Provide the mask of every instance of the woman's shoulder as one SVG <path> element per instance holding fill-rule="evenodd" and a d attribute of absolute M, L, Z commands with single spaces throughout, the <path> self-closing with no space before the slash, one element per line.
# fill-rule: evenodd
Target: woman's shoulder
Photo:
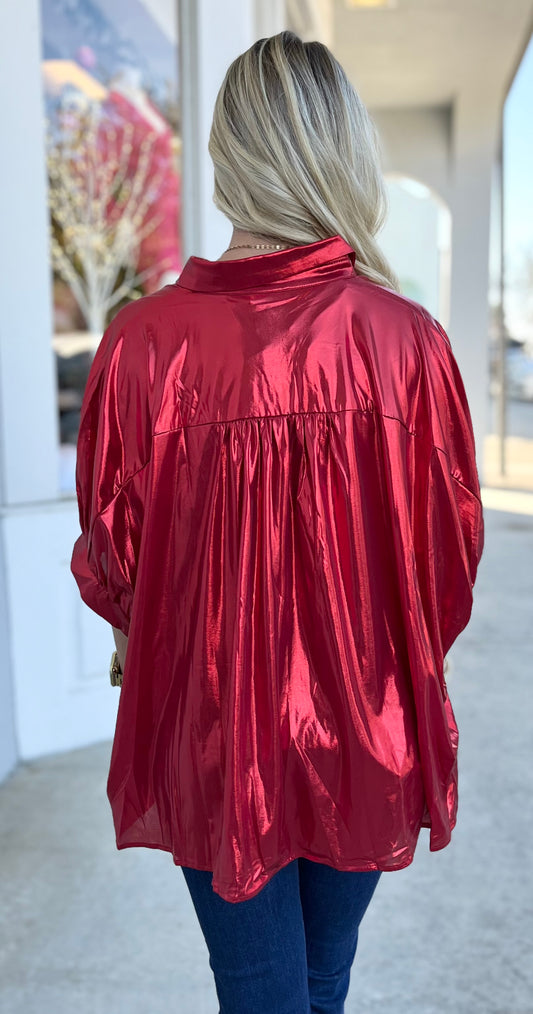
<path fill-rule="evenodd" d="M 404 294 L 377 284 L 361 276 L 357 276 L 350 287 L 350 306 L 357 329 L 365 342 L 369 342 L 373 351 L 383 365 L 397 361 L 401 366 L 410 352 L 412 360 L 430 370 L 435 363 L 443 364 L 453 357 L 452 343 L 444 327 L 426 306 Z"/>
<path fill-rule="evenodd" d="M 165 285 L 160 289 L 133 299 L 123 305 L 115 314 L 107 326 L 97 353 L 98 361 L 107 361 L 119 347 L 123 362 L 135 364 L 141 357 L 145 357 L 149 349 L 160 349 L 165 345 L 167 336 L 171 337 L 174 342 L 176 337 L 176 323 L 183 318 L 181 292 L 178 286 L 174 283 Z"/>
<path fill-rule="evenodd" d="M 360 275 L 356 275 L 350 288 L 362 309 L 366 310 L 369 315 L 381 315 L 385 322 L 399 325 L 413 321 L 425 326 L 440 327 L 436 319 L 424 305 L 412 298 L 394 289 L 380 285 Z"/>
<path fill-rule="evenodd" d="M 130 325 L 141 324 L 151 320 L 158 321 L 162 312 L 171 305 L 179 303 L 181 290 L 175 283 L 170 283 L 155 291 L 132 299 L 118 310 L 111 322 L 115 328 Z"/>

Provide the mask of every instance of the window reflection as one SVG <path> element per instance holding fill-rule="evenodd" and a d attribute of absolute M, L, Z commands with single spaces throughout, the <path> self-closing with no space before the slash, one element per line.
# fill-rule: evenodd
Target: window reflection
<path fill-rule="evenodd" d="M 533 41 L 530 40 L 505 101 L 503 110 L 502 141 L 493 180 L 491 227 L 490 352 L 490 425 L 485 444 L 484 472 L 486 484 L 533 491 L 533 299 L 533 232 L 531 210 L 533 206 L 533 178 L 531 172 L 533 153 L 533 134 L 529 128 L 533 95 Z"/>
<path fill-rule="evenodd" d="M 74 490 L 75 449 L 82 397 L 92 358 L 106 326 L 121 306 L 176 279 L 182 267 L 180 232 L 181 127 L 178 65 L 177 6 L 175 0 L 77 0 L 42 0 L 43 80 L 46 121 L 46 153 L 49 191 L 51 267 L 53 283 L 54 343 L 57 365 L 63 490 Z"/>

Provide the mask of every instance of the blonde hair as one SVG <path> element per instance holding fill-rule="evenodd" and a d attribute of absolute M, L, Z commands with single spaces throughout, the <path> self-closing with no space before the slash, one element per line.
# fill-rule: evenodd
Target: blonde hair
<path fill-rule="evenodd" d="M 399 281 L 375 240 L 388 212 L 388 200 L 380 165 L 381 152 L 377 130 L 367 110 L 339 63 L 321 42 L 304 42 L 290 30 L 257 41 L 230 65 L 216 99 L 208 149 L 214 165 L 214 203 L 236 228 L 294 247 L 339 234 L 356 251 L 356 272 L 377 284 L 400 291 Z"/>

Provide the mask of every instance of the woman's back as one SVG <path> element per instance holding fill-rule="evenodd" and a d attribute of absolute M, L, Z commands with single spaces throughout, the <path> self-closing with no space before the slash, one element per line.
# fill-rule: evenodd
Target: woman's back
<path fill-rule="evenodd" d="M 315 857 L 342 870 L 398 869 L 411 862 L 421 824 L 431 827 L 431 849 L 446 846 L 455 821 L 457 732 L 443 677 L 443 657 L 470 617 L 473 584 L 483 545 L 483 525 L 470 416 L 457 366 L 443 330 L 422 306 L 357 274 L 357 257 L 339 235 L 272 254 L 221 263 L 190 257 L 177 283 L 118 312 L 98 348 L 86 396 L 79 441 L 91 452 L 77 461 L 82 534 L 73 555 L 73 569 L 87 604 L 130 636 L 108 784 L 119 847 L 145 845 L 169 850 L 177 864 L 213 870 L 213 889 L 228 901 L 248 899 L 295 856 Z"/>

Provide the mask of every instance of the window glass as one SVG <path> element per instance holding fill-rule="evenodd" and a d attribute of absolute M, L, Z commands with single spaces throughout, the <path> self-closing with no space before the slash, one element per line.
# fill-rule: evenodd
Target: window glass
<path fill-rule="evenodd" d="M 533 133 L 530 128 L 533 99 L 533 41 L 530 41 L 505 101 L 503 115 L 502 162 L 495 165 L 491 227 L 490 354 L 490 432 L 486 443 L 485 468 L 488 484 L 533 490 L 533 218 L 531 212 L 533 208 Z M 501 352 L 504 348 L 505 381 L 502 386 Z"/>
<path fill-rule="evenodd" d="M 181 143 L 177 0 L 41 0 L 42 40 L 42 70 L 46 123 L 46 150 L 49 196 L 51 275 L 53 289 L 54 333 L 60 424 L 61 490 L 75 492 L 75 454 L 81 402 L 91 361 L 106 325 L 122 305 L 175 280 L 181 269 L 180 215 Z"/>

